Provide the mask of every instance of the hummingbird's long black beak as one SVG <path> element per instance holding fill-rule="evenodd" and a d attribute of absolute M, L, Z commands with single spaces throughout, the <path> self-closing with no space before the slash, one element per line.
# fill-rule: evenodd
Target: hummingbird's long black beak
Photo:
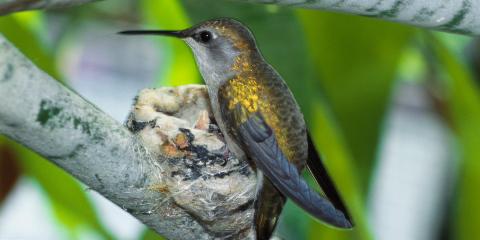
<path fill-rule="evenodd" d="M 179 38 L 183 38 L 188 37 L 188 33 L 187 35 L 186 31 L 180 31 L 160 30 L 126 30 L 128 31 L 124 31 L 118 32 L 118 34 L 133 35 L 158 35 L 175 37 Z"/>

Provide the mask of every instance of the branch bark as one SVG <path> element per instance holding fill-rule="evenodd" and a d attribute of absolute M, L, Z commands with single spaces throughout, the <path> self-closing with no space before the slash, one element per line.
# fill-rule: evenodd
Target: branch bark
<path fill-rule="evenodd" d="M 470 35 L 480 35 L 480 1 L 474 0 L 370 0 L 237 0 L 237 1 L 257 3 L 263 3 L 274 4 L 332 11 L 372 17 L 392 21 L 399 22 L 424 28 L 465 34 Z"/>
<path fill-rule="evenodd" d="M 215 126 L 207 123 L 209 108 L 205 87 L 200 86 L 188 86 L 181 89 L 165 89 L 145 91 L 140 95 L 127 124 L 134 133 L 38 69 L 0 34 L 0 133 L 34 150 L 113 202 L 168 239 L 212 239 L 216 237 L 253 238 L 253 201 L 255 194 L 255 175 L 247 163 L 236 160 L 227 150 L 218 133 L 212 132 Z M 197 120 L 190 116 L 200 116 Z"/>
<path fill-rule="evenodd" d="M 278 0 L 236 0 L 243 2 L 276 4 L 282 5 L 325 10 L 372 17 L 392 21 L 399 22 L 424 28 L 458 33 L 470 35 L 480 35 L 480 1 L 474 0 L 391 0 L 387 1 L 383 0 Z M 0 0 L 0 16 L 14 12 L 23 10 L 56 8 L 77 5 L 98 0 L 56 0 L 52 1 L 44 0 Z"/>

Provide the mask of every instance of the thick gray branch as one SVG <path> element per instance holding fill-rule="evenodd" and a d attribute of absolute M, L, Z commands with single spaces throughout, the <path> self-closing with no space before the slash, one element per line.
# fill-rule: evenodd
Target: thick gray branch
<path fill-rule="evenodd" d="M 454 32 L 472 35 L 480 35 L 480 0 L 236 0 L 239 1 L 276 4 L 318 9 L 356 14 L 394 21 L 427 28 Z"/>
<path fill-rule="evenodd" d="M 83 4 L 88 2 L 99 1 L 97 0 L 0 0 L 0 16 L 15 12 L 27 10 L 40 9 L 49 9 L 66 7 Z"/>
<path fill-rule="evenodd" d="M 65 87 L 37 68 L 0 35 L 0 133 L 30 148 L 73 175 L 84 183 L 124 209 L 153 229 L 170 239 L 210 239 L 229 235 L 238 238 L 252 237 L 253 200 L 256 180 L 252 170 L 246 162 L 240 162 L 231 156 L 214 130 L 214 125 L 209 124 L 207 97 L 204 86 L 189 86 L 179 89 L 146 90 L 141 93 L 127 124 L 135 134 Z"/>

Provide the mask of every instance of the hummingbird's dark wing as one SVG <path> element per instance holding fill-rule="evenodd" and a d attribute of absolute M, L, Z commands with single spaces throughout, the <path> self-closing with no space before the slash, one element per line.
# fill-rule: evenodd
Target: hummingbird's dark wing
<path fill-rule="evenodd" d="M 342 211 L 347 219 L 353 224 L 352 220 L 349 213 L 338 192 L 335 187 L 331 178 L 326 170 L 325 166 L 324 166 L 320 156 L 316 150 L 315 146 L 311 137 L 309 133 L 307 134 L 308 142 L 308 153 L 307 166 L 309 170 L 314 177 L 317 183 L 319 184 L 326 196 L 332 203 L 336 208 Z"/>
<path fill-rule="evenodd" d="M 229 131 L 244 147 L 250 157 L 254 160 L 256 165 L 281 193 L 293 200 L 297 204 L 313 216 L 326 222 L 334 226 L 342 228 L 351 228 L 352 226 L 349 220 L 341 210 L 336 208 L 329 200 L 321 196 L 308 186 L 306 182 L 300 175 L 296 167 L 288 161 L 286 157 L 282 152 L 277 141 L 274 133 L 265 121 L 264 118 L 260 112 L 249 113 L 238 103 L 232 110 L 228 108 L 226 99 L 219 99 L 223 116 L 230 126 L 236 126 L 235 129 L 230 128 Z"/>

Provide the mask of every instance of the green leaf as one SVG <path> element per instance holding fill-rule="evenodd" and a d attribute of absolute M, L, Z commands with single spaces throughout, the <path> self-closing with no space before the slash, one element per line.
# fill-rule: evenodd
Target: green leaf
<path fill-rule="evenodd" d="M 414 32 L 412 28 L 392 23 L 379 21 L 369 18 L 308 10 L 299 10 L 299 15 L 302 20 L 306 34 L 308 38 L 309 50 L 313 59 L 318 77 L 317 88 L 317 94 L 322 94 L 332 111 L 333 115 L 346 142 L 346 147 L 350 150 L 361 181 L 360 187 L 366 192 L 371 170 L 373 165 L 381 127 L 385 111 L 389 101 L 391 89 L 397 72 L 397 67 L 403 50 L 407 45 Z"/>
<path fill-rule="evenodd" d="M 480 185 L 480 152 L 478 148 L 480 145 L 480 101 L 479 89 L 468 69 L 462 62 L 446 45 L 442 40 L 433 35 L 429 35 L 427 39 L 429 44 L 433 46 L 433 51 L 437 59 L 441 72 L 445 78 L 443 84 L 449 116 L 452 121 L 453 127 L 459 142 L 461 154 L 461 160 L 458 184 L 455 196 L 455 205 L 454 219 L 450 221 L 455 224 L 452 239 L 469 239 L 480 234 L 480 228 L 478 228 L 478 222 L 480 222 L 480 205 L 477 203 L 480 198 L 480 192 L 477 190 Z"/>
<path fill-rule="evenodd" d="M 157 234 L 157 233 L 150 229 L 146 229 L 143 233 L 140 238 L 140 240 L 163 240 L 166 239 Z"/>
<path fill-rule="evenodd" d="M 314 97 L 315 103 L 313 109 L 312 117 L 315 123 L 310 130 L 311 131 L 318 150 L 322 153 L 323 159 L 328 170 L 343 198 L 347 204 L 355 225 L 354 229 L 350 231 L 335 229 L 319 223 L 311 220 L 310 239 L 371 239 L 370 230 L 367 223 L 365 206 L 364 195 L 360 190 L 358 172 L 355 166 L 352 155 L 346 145 L 346 142 L 342 135 L 329 110 L 322 99 Z"/>

